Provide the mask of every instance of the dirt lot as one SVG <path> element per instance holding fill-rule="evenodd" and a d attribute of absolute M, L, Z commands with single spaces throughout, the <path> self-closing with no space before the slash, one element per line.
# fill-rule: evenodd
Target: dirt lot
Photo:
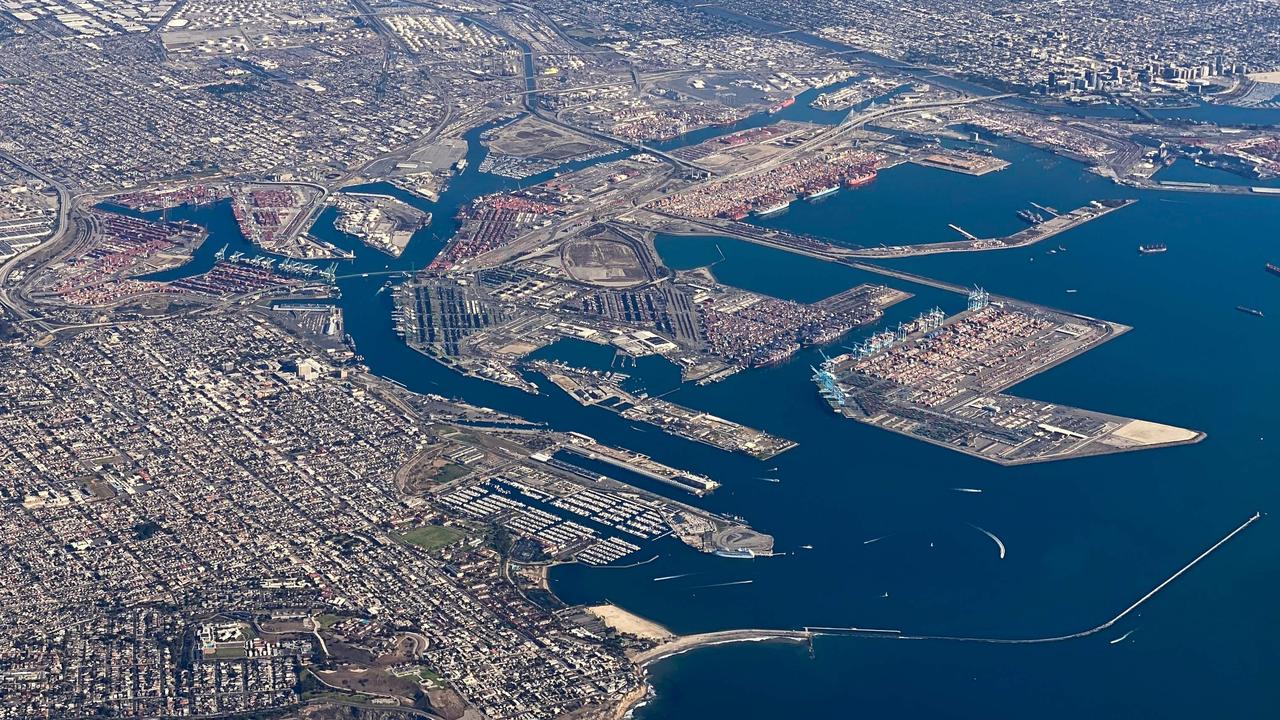
<path fill-rule="evenodd" d="M 541 158 L 549 160 L 562 160 L 602 149 L 607 145 L 588 136 L 558 127 L 535 118 L 526 117 L 496 131 L 485 143 L 493 153 L 525 158 Z"/>
<path fill-rule="evenodd" d="M 562 247 L 562 262 L 567 272 L 576 280 L 608 287 L 625 287 L 642 283 L 650 279 L 632 247 L 626 243 L 606 238 L 594 238 L 569 241 Z"/>

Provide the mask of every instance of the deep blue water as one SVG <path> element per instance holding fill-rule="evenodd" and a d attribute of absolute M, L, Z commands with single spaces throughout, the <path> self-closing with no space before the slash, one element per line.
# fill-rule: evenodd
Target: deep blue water
<path fill-rule="evenodd" d="M 895 267 L 1133 325 L 1134 331 L 1013 389 L 1028 396 L 1205 430 L 1209 439 L 1194 446 L 1006 469 L 840 418 L 821 403 L 809 378 L 816 349 L 773 368 L 743 372 L 715 385 L 679 387 L 668 399 L 798 440 L 801 446 L 764 463 L 640 427 L 600 408 L 583 408 L 553 388 L 537 396 L 456 375 L 406 347 L 392 331 L 383 276 L 358 274 L 422 267 L 454 230 L 453 213 L 468 198 L 515 184 L 474 170 L 484 151 L 473 141 L 467 169 L 431 208 L 436 217 L 398 260 L 361 247 L 340 281 L 347 327 L 372 370 L 418 390 L 454 396 L 635 449 L 667 463 L 710 475 L 724 486 L 706 499 L 681 498 L 714 511 L 740 514 L 774 537 L 783 556 L 745 561 L 703 555 L 672 542 L 655 545 L 658 561 L 630 569 L 560 566 L 552 574 L 553 589 L 568 602 L 611 601 L 683 633 L 740 627 L 863 626 L 924 633 L 1026 637 L 1073 632 L 1108 620 L 1255 511 L 1280 508 L 1277 484 L 1280 382 L 1275 371 L 1280 279 L 1262 272 L 1264 261 L 1279 261 L 1280 199 L 1134 191 L 1110 185 L 1073 162 L 1006 142 L 996 150 L 1014 166 L 981 179 L 907 165 L 886 171 L 871 185 L 792 210 L 768 223 L 861 245 L 952 239 L 947 222 L 983 236 L 1020 228 L 1014 212 L 1031 200 L 1066 210 L 1096 197 L 1137 197 L 1141 201 L 1039 247 L 901 260 Z M 1280 583 L 1280 528 L 1268 517 L 1206 560 L 1110 632 L 1044 647 L 820 637 L 811 660 L 806 649 L 780 643 L 712 647 L 667 660 L 651 669 L 657 695 L 638 718 L 919 717 L 1265 717 L 1279 700 L 1280 625 L 1274 607 Z M 880 276 L 722 238 L 663 237 L 658 249 L 672 267 L 712 266 L 722 282 L 807 303 Z M 955 312 L 963 297 L 891 280 L 917 296 L 886 313 L 890 325 L 935 304 Z M 239 237 L 224 205 L 191 209 L 186 217 L 211 226 L 211 250 Z M 675 369 L 657 358 L 626 368 L 636 384 L 657 393 L 675 387 Z M 559 343 L 542 354 L 608 368 L 612 352 L 583 343 Z M 1169 244 L 1165 255 L 1139 256 L 1135 245 L 1156 238 Z M 1005 560 L 970 522 L 1000 535 L 1009 549 Z M 1264 309 L 1266 319 L 1235 312 L 1237 303 Z M 339 242 L 322 218 L 314 233 Z M 686 573 L 690 576 L 656 584 L 652 578 Z M 698 586 L 740 580 L 753 583 L 712 588 Z M 1130 629 L 1136 632 L 1122 644 L 1107 643 Z"/>

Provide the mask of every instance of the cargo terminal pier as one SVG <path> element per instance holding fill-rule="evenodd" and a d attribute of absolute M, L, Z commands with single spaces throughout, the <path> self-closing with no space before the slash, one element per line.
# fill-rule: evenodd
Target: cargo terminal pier
<path fill-rule="evenodd" d="M 1003 394 L 1004 389 L 1066 361 L 1129 330 L 1126 326 L 1004 298 L 994 299 L 982 289 L 973 290 L 966 310 L 949 318 L 937 308 L 897 327 L 872 335 L 845 354 L 826 360 L 813 376 L 821 394 L 837 413 L 855 420 L 1004 465 L 1015 465 L 1199 442 L 1205 434 L 1192 430 Z"/>

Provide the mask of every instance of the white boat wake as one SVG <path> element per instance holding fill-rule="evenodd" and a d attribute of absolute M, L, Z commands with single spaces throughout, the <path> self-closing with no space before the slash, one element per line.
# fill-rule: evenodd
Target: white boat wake
<path fill-rule="evenodd" d="M 1006 555 L 1006 548 L 1004 543 L 994 534 L 976 525 L 970 523 L 970 526 L 986 535 L 995 542 L 999 550 L 999 558 L 1004 559 Z"/>
<path fill-rule="evenodd" d="M 1125 640 L 1135 632 L 1135 630 L 1130 630 L 1121 636 L 1109 641 L 1109 644 L 1117 644 L 1122 642 Z"/>
<path fill-rule="evenodd" d="M 690 589 L 696 589 L 721 587 L 750 584 L 755 581 L 751 579 L 745 580 L 726 582 L 695 586 Z"/>

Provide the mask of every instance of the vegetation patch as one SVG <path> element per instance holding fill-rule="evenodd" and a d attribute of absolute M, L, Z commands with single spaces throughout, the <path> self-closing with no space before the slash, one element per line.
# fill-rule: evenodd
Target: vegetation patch
<path fill-rule="evenodd" d="M 430 551 L 436 550 L 450 545 L 465 537 L 465 533 L 457 528 L 432 525 L 413 529 L 399 534 L 398 538 L 403 541 Z"/>

